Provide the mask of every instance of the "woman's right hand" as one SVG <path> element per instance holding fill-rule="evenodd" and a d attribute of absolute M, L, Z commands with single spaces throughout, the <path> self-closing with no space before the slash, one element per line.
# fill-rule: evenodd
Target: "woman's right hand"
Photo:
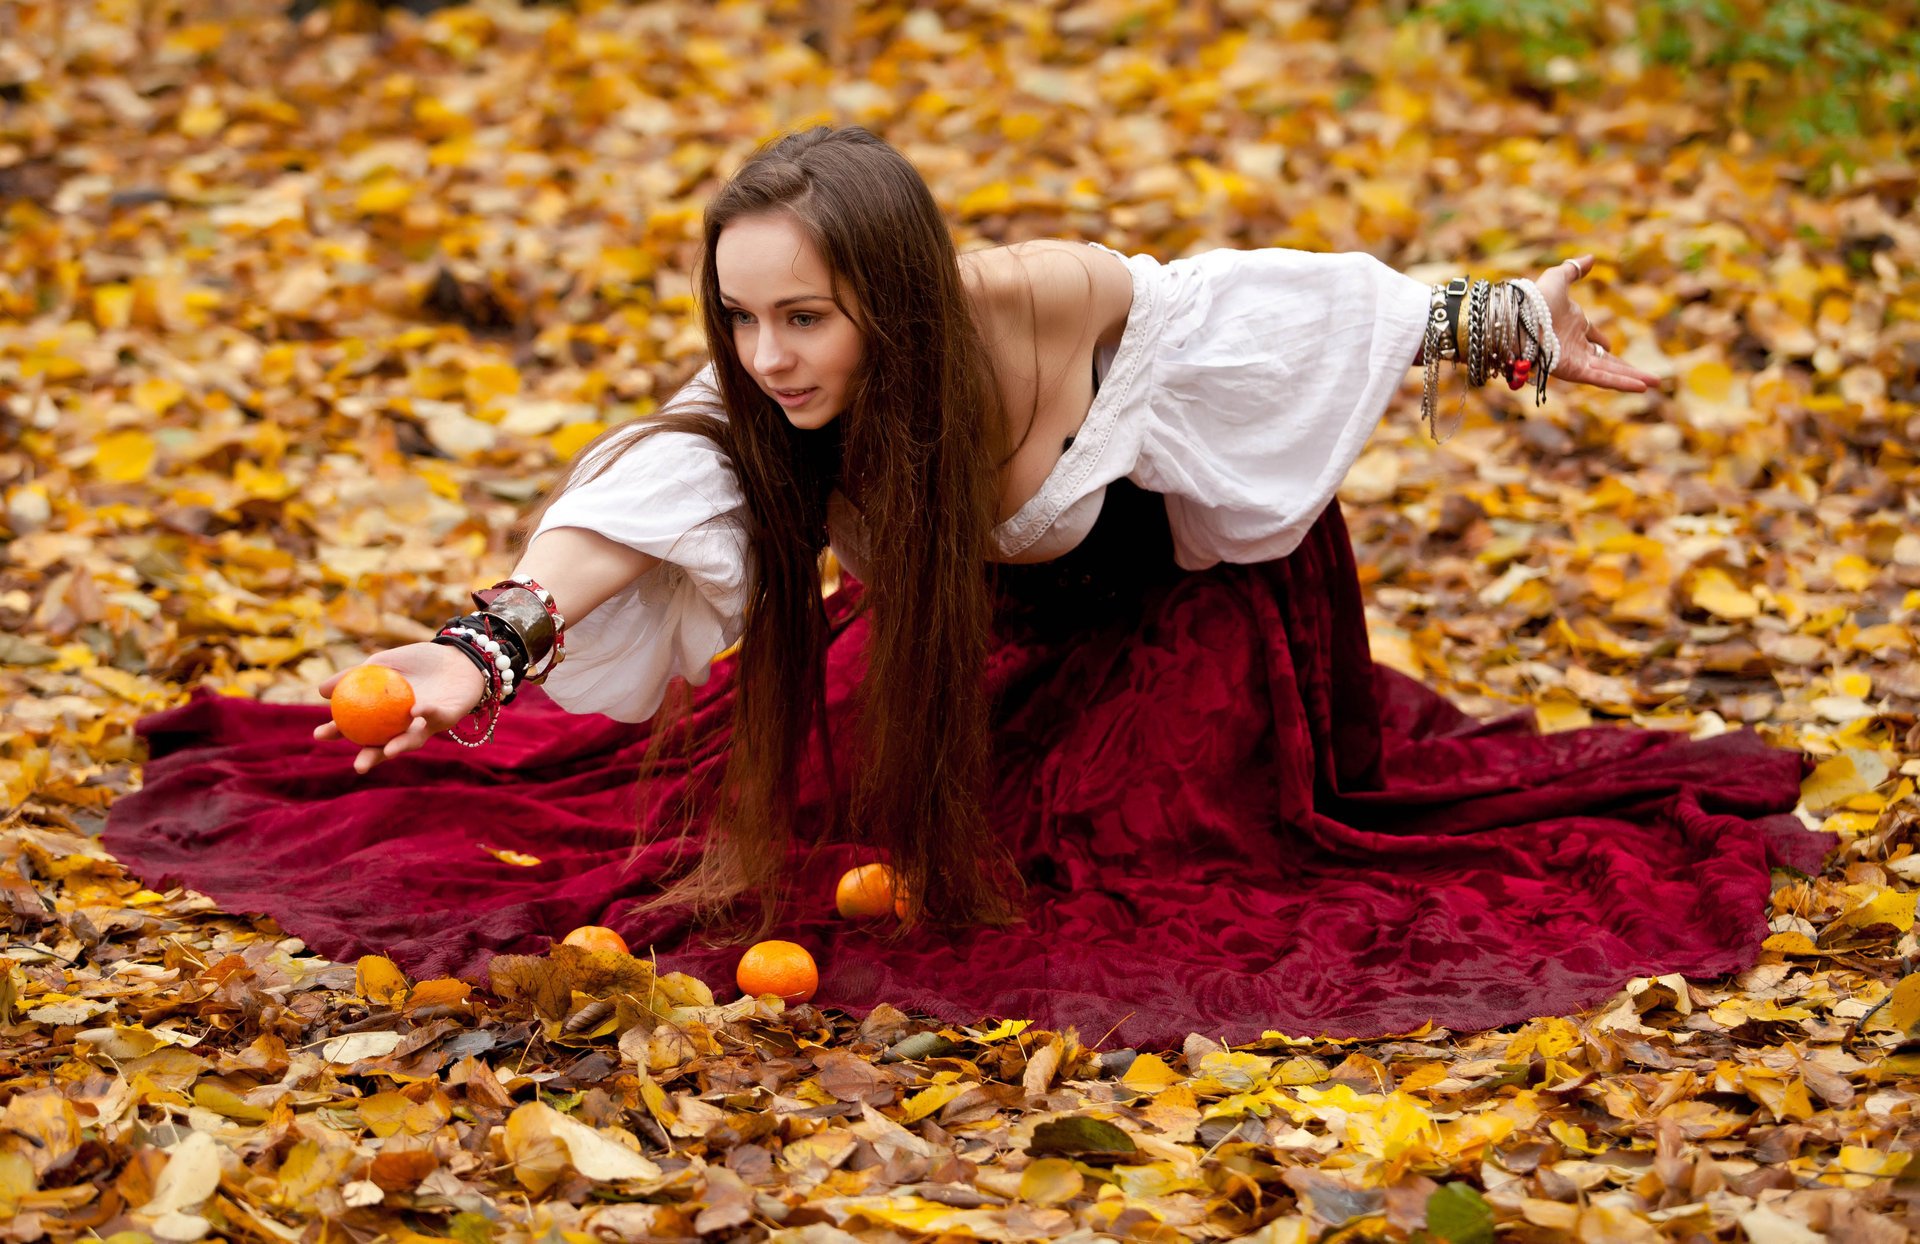
<path fill-rule="evenodd" d="M 379 763 L 422 747 L 432 735 L 451 728 L 478 707 L 486 691 L 480 670 L 465 656 L 449 646 L 423 641 L 376 653 L 362 664 L 383 665 L 404 675 L 414 693 L 414 718 L 408 729 L 380 747 L 363 747 L 353 761 L 356 772 L 364 774 Z M 313 737 L 320 742 L 342 737 L 338 727 L 330 720 L 315 729 Z M 317 686 L 320 696 L 330 699 L 336 685 L 347 671 L 342 671 Z"/>

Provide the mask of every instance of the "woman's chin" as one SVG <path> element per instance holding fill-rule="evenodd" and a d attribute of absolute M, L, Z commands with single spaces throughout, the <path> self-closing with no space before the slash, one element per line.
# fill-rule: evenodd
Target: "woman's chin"
<path fill-rule="evenodd" d="M 813 410 L 811 402 L 808 407 L 784 411 L 792 427 L 801 430 L 817 430 L 834 421 L 840 414 L 838 406 L 824 406 L 819 410 Z"/>

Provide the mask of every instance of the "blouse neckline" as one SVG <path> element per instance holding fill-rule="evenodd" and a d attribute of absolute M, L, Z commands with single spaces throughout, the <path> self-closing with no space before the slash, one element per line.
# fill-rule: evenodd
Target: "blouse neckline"
<path fill-rule="evenodd" d="M 1133 383 L 1143 355 L 1142 344 L 1152 317 L 1156 289 L 1127 255 L 1094 241 L 1085 244 L 1115 255 L 1127 264 L 1133 290 L 1127 320 L 1112 362 L 1091 403 L 1083 423 L 1032 496 L 1017 511 L 993 529 L 994 542 L 1003 556 L 1015 556 L 1043 537 L 1064 510 L 1081 496 L 1081 486 L 1100 460 L 1118 424 L 1117 415 Z"/>

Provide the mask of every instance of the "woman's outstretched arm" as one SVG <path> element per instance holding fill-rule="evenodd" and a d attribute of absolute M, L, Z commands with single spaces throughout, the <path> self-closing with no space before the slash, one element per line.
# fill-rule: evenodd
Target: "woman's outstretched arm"
<path fill-rule="evenodd" d="M 532 577 L 552 594 L 556 608 L 570 621 L 584 617 L 660 563 L 656 557 L 583 528 L 563 527 L 544 531 L 531 541 L 513 573 Z M 407 730 L 383 745 L 363 747 L 353 760 L 356 772 L 365 774 L 381 762 L 420 748 L 435 734 L 454 727 L 480 704 L 485 688 L 479 671 L 470 660 L 451 647 L 424 641 L 373 654 L 366 662 L 396 668 L 407 680 L 415 696 L 414 718 Z M 314 739 L 324 741 L 340 737 L 339 729 L 330 721 L 315 729 Z M 330 698 L 344 671 L 319 684 L 320 695 Z"/>
<path fill-rule="evenodd" d="M 579 620 L 661 563 L 659 558 L 587 529 L 576 527 L 557 527 L 543 531 L 532 540 L 512 573 L 533 578 L 549 591 L 560 614 L 570 621 Z"/>

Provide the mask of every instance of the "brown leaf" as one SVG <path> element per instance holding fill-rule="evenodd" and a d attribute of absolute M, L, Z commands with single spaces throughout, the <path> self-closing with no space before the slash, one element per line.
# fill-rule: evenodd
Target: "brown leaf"
<path fill-rule="evenodd" d="M 437 1168 L 438 1162 L 430 1149 L 410 1149 L 398 1151 L 384 1150 L 375 1156 L 369 1168 L 367 1178 L 388 1192 L 410 1191 Z"/>
<path fill-rule="evenodd" d="M 1022 1076 L 1022 1089 L 1029 1094 L 1042 1094 L 1047 1091 L 1060 1064 L 1065 1051 L 1065 1041 L 1057 1035 L 1030 1057 Z"/>
<path fill-rule="evenodd" d="M 543 956 L 497 955 L 489 961 L 490 989 L 504 1002 L 525 1004 L 543 1018 L 557 1021 L 564 1018 L 570 1003 L 571 987 Z"/>
<path fill-rule="evenodd" d="M 876 1106 L 883 1106 L 892 1102 L 897 1094 L 893 1084 L 877 1069 L 859 1057 L 841 1051 L 823 1050 L 815 1053 L 815 1064 L 818 1069 L 817 1080 L 821 1087 L 840 1101 L 863 1102 Z"/>

